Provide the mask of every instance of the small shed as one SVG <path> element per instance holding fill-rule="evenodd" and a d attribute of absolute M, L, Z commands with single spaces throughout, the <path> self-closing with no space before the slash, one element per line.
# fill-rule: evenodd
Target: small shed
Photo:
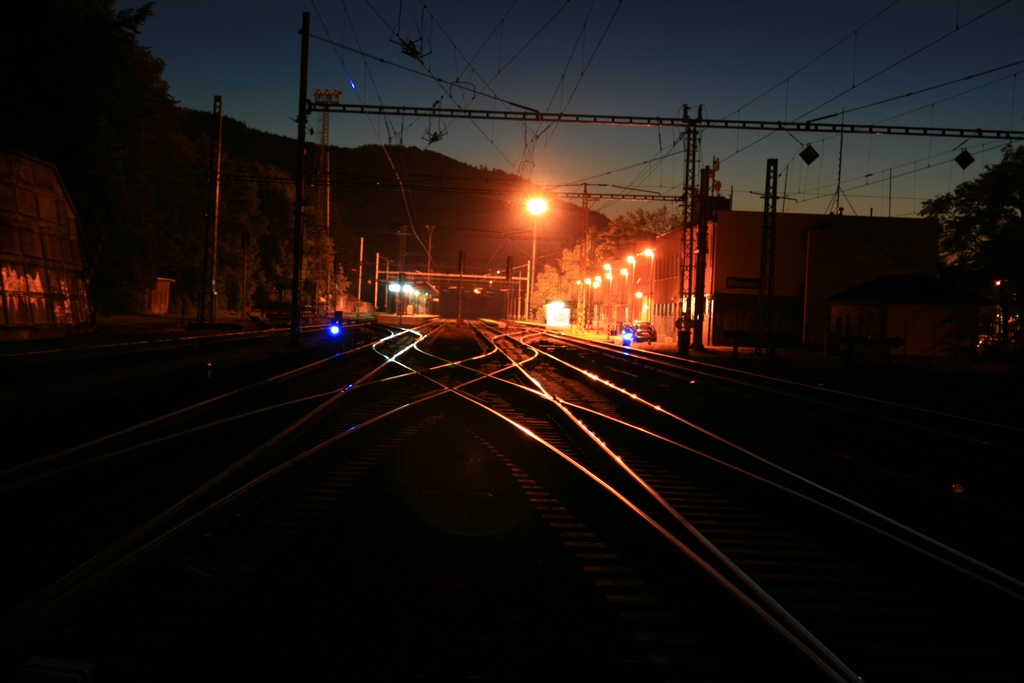
<path fill-rule="evenodd" d="M 827 351 L 833 354 L 858 347 L 879 350 L 887 354 L 921 357 L 953 356 L 973 352 L 977 339 L 979 313 L 986 300 L 925 273 L 911 273 L 876 278 L 827 298 L 831 310 Z"/>
<path fill-rule="evenodd" d="M 171 289 L 176 280 L 162 277 L 156 277 L 153 288 L 144 291 L 140 308 L 142 313 L 146 314 L 165 315 L 169 313 L 170 308 Z"/>

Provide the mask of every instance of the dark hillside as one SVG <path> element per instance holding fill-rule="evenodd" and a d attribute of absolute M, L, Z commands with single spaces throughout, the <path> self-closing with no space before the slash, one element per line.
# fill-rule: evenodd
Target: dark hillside
<path fill-rule="evenodd" d="M 371 268 L 377 253 L 395 264 L 402 259 L 402 226 L 413 226 L 406 231 L 404 261 L 408 269 L 426 269 L 428 246 L 433 254 L 433 270 L 455 272 L 460 250 L 464 252 L 467 272 L 486 272 L 504 268 L 510 255 L 518 266 L 529 258 L 532 246 L 533 218 L 522 208 L 526 190 L 521 180 L 508 173 L 472 166 L 430 150 L 408 147 L 365 146 L 357 148 L 331 147 L 331 225 L 341 263 L 351 268 L 358 260 L 359 237 L 365 238 L 364 259 Z M 292 177 L 295 163 L 295 140 L 251 129 L 243 123 L 225 116 L 223 123 L 223 154 L 276 166 Z M 538 260 L 555 259 L 580 236 L 583 226 L 581 206 L 555 200 L 549 213 L 538 220 Z M 210 137 L 214 129 L 212 113 L 186 110 L 184 129 L 190 138 Z M 599 214 L 591 214 L 591 224 L 603 229 L 609 220 Z M 317 147 L 310 141 L 310 165 L 316 159 Z M 307 192 L 307 204 L 315 202 L 315 193 Z"/>
<path fill-rule="evenodd" d="M 250 128 L 243 122 L 224 115 L 222 123 L 223 153 L 239 159 L 258 162 L 279 167 L 291 173 L 295 166 L 295 139 L 263 132 Z M 182 129 L 186 136 L 192 139 L 202 139 L 211 140 L 215 132 L 215 125 L 213 113 L 182 108 Z"/>

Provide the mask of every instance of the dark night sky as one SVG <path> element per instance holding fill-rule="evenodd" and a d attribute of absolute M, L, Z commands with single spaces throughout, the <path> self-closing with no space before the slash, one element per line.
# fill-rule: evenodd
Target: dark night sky
<path fill-rule="evenodd" d="M 349 103 L 512 110 L 522 106 L 553 112 L 678 117 L 685 103 L 713 119 L 784 120 L 1024 130 L 1024 40 L 1024 0 L 797 0 L 702 3 L 667 0 L 505 0 L 498 2 L 439 0 L 425 4 L 400 0 L 254 0 L 243 4 L 190 0 L 163 0 L 143 27 L 139 40 L 164 62 L 172 96 L 191 109 L 210 110 L 215 95 L 222 96 L 224 114 L 261 130 L 295 137 L 302 14 L 311 13 L 310 88 L 338 88 Z M 706 129 L 702 134 L 700 166 L 721 159 L 718 179 L 738 210 L 761 210 L 766 159 L 779 159 L 781 210 L 821 214 L 834 209 L 837 193 L 847 214 L 915 216 L 922 201 L 951 190 L 1001 158 L 1000 142 L 955 138 L 737 132 Z M 342 147 L 388 143 L 425 147 L 472 165 L 500 169 L 557 192 L 578 190 L 585 181 L 593 189 L 679 195 L 685 173 L 679 130 L 664 128 L 374 117 L 335 114 L 330 121 L 330 142 Z M 603 202 L 593 207 L 611 217 L 639 206 L 635 202 Z M 978 160 L 965 171 L 952 161 L 962 147 Z M 797 155 L 810 142 L 822 156 L 809 167 Z M 142 4 L 118 0 L 117 8 Z M 403 52 L 418 49 L 420 60 Z"/>

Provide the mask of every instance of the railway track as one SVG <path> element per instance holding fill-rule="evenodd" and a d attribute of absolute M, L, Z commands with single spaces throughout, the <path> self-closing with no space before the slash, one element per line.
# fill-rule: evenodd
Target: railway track
<path fill-rule="evenodd" d="M 907 503 L 880 512 L 855 495 L 864 485 L 880 488 L 877 461 L 822 463 L 821 431 L 778 430 L 773 442 L 735 428 L 748 417 L 766 433 L 765 390 L 782 416 L 797 410 L 808 420 L 865 423 L 865 405 L 848 396 L 830 403 L 809 388 L 712 375 L 714 371 L 524 332 L 443 323 L 406 331 L 104 439 L 0 472 L 6 520 L 4 542 L 16 558 L 1 621 L 6 667 L 27 661 L 34 654 L 95 663 L 97 680 L 221 680 L 227 670 L 266 680 L 346 673 L 361 677 L 525 678 L 612 677 L 625 680 L 1019 680 L 1024 591 L 1013 556 L 989 547 L 1012 542 L 1012 525 L 975 543 L 989 555 L 982 561 L 948 543 L 970 525 L 1015 518 L 989 498 L 966 506 L 904 486 L 916 516 L 943 515 L 926 533 L 901 519 Z M 815 479 L 837 467 L 847 491 Z M 896 491 L 895 477 L 885 476 L 885 492 Z M 931 534 L 960 526 L 941 540 Z M 876 491 L 871 503 L 890 500 Z"/>
<path fill-rule="evenodd" d="M 1006 538 L 1023 524 L 1024 510 L 1014 484 L 1024 473 L 1019 444 L 1024 432 L 1017 418 L 1021 405 L 990 394 L 952 396 L 933 386 L 924 398 L 914 386 L 857 382 L 852 389 L 836 380 L 823 381 L 819 374 L 778 376 L 633 351 L 626 356 L 599 346 L 559 338 L 555 356 L 612 381 L 643 388 L 642 393 L 649 403 L 678 407 L 685 418 L 714 434 L 723 435 L 736 446 L 892 517 L 1020 576 L 1024 571 L 1022 554 Z"/>

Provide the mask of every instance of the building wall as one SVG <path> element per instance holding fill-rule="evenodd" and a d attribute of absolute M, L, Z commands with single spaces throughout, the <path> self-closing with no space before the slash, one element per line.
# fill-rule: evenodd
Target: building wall
<path fill-rule="evenodd" d="M 901 310 L 890 312 L 890 333 L 905 337 L 907 341 L 905 350 L 907 355 L 932 357 L 941 356 L 959 356 L 972 355 L 976 353 L 978 310 L 972 306 L 939 307 L 935 306 L 903 306 Z"/>
<path fill-rule="evenodd" d="M 936 274 L 938 263 L 938 223 L 927 219 L 863 219 L 848 225 L 849 216 L 809 230 L 807 236 L 808 245 L 803 344 L 815 348 L 824 345 L 829 325 L 829 304 L 825 301 L 828 297 L 878 277 L 914 273 Z"/>
<path fill-rule="evenodd" d="M 674 230 L 658 237 L 654 246 L 655 252 L 654 262 L 653 301 L 650 320 L 655 327 L 659 339 L 670 340 L 675 338 L 675 329 L 674 324 L 681 311 L 679 296 L 680 292 L 680 270 L 683 230 Z"/>
<path fill-rule="evenodd" d="M 718 222 L 712 225 L 709 243 L 709 278 L 713 314 L 707 329 L 706 344 L 729 345 L 732 339 L 725 334 L 740 332 L 752 336 L 755 331 L 758 305 L 761 264 L 763 214 L 755 212 L 722 211 L 717 214 Z M 822 217 L 798 214 L 791 214 L 777 217 L 775 271 L 773 297 L 766 307 L 773 333 L 789 344 L 799 343 L 802 313 L 800 309 L 804 289 L 803 278 L 805 258 L 804 235 L 809 226 Z"/>
<path fill-rule="evenodd" d="M 899 345 L 892 345 L 891 355 L 929 358 L 973 354 L 974 350 L 973 342 L 977 336 L 977 307 L 964 305 L 890 304 L 886 305 L 847 303 L 836 303 L 831 306 L 831 322 L 828 346 L 830 353 L 843 353 L 851 338 L 858 339 L 864 348 L 855 350 L 862 353 L 878 352 L 886 345 L 878 343 L 888 339 L 899 339 Z"/>
<path fill-rule="evenodd" d="M 86 280 L 77 217 L 55 167 L 51 164 L 27 156 L 0 152 L 0 339 L 19 339 L 68 335 L 91 322 L 91 313 L 86 290 Z"/>
<path fill-rule="evenodd" d="M 168 278 L 161 278 L 157 277 L 153 288 L 145 291 L 142 296 L 141 309 L 142 313 L 148 314 L 165 315 L 170 311 L 171 288 L 175 280 Z"/>
<path fill-rule="evenodd" d="M 938 259 L 938 223 L 930 219 L 866 217 L 788 213 L 776 215 L 775 259 L 773 296 L 766 304 L 772 330 L 778 344 L 823 349 L 830 323 L 827 297 L 881 276 L 920 272 L 936 274 Z M 731 334 L 739 332 L 752 342 L 757 320 L 761 263 L 763 213 L 759 212 L 719 211 L 709 229 L 707 268 L 705 273 L 707 310 L 703 326 L 704 345 L 732 345 Z M 661 312 L 655 319 L 659 334 L 674 334 L 672 324 L 680 309 L 680 254 L 686 243 L 682 231 L 677 230 L 658 237 L 657 256 L 659 278 L 655 281 L 655 310 Z M 683 308 L 695 309 L 693 300 Z"/>

